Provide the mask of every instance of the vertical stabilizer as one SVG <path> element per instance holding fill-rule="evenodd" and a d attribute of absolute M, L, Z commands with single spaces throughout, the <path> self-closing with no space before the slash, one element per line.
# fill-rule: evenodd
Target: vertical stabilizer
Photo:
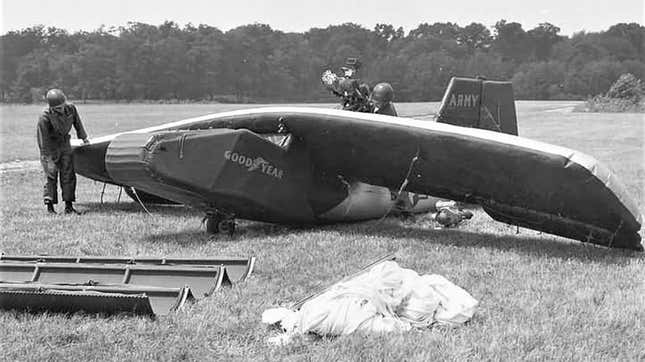
<path fill-rule="evenodd" d="M 446 123 L 466 127 L 470 127 L 490 130 L 514 135 L 518 134 L 516 114 L 512 86 L 511 82 L 491 81 L 481 79 L 453 77 L 450 82 L 442 100 L 439 112 L 438 122 Z"/>

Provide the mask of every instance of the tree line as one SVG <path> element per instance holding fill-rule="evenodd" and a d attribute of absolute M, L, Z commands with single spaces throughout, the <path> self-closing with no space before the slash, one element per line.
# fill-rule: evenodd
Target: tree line
<path fill-rule="evenodd" d="M 337 70 L 348 57 L 357 57 L 361 60 L 360 78 L 372 85 L 384 80 L 393 84 L 397 101 L 424 101 L 440 99 L 451 76 L 483 76 L 489 79 L 512 80 L 517 99 L 580 99 L 605 92 L 622 73 L 631 73 L 642 79 L 645 75 L 645 27 L 636 23 L 619 23 L 602 32 L 581 32 L 568 36 L 560 35 L 560 27 L 545 22 L 525 31 L 520 23 L 500 20 L 490 29 L 477 22 L 463 27 L 452 23 L 424 23 L 408 32 L 389 24 L 378 24 L 372 30 L 351 23 L 311 29 L 303 33 L 284 33 L 265 24 L 244 25 L 225 32 L 208 25 L 187 25 L 182 27 L 171 21 L 156 25 L 132 22 L 125 26 L 70 33 L 60 28 L 37 26 L 6 33 L 0 37 L 0 102 L 41 102 L 48 87 L 62 88 L 70 98 L 86 100 L 172 100 L 245 102 L 306 101 L 330 101 L 331 97 L 320 84 L 320 74 L 327 69 Z"/>

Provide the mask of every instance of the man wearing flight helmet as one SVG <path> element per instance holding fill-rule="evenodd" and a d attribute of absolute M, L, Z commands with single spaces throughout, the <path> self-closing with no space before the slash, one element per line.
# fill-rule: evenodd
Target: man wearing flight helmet
<path fill-rule="evenodd" d="M 372 92 L 370 96 L 370 101 L 372 105 L 373 113 L 388 115 L 393 116 L 398 116 L 397 112 L 392 102 L 394 98 L 394 92 L 392 86 L 388 83 L 379 83 L 374 87 Z"/>
<path fill-rule="evenodd" d="M 46 97 L 49 106 L 44 109 L 38 120 L 37 131 L 37 139 L 40 152 L 40 159 L 46 179 L 43 194 L 44 202 L 49 213 L 55 214 L 54 204 L 58 204 L 57 179 L 61 180 L 62 198 L 65 203 L 65 214 L 79 214 L 72 205 L 75 200 L 76 177 L 74 169 L 69 133 L 72 127 L 76 130 L 77 138 L 82 139 L 85 144 L 89 143 L 87 134 L 85 131 L 76 107 L 72 104 L 67 102 L 64 93 L 58 89 L 52 89 L 47 92 Z"/>

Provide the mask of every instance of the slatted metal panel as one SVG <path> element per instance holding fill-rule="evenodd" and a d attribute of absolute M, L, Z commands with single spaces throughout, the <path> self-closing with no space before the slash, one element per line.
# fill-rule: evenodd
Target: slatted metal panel
<path fill-rule="evenodd" d="M 18 262 L 0 262 L 0 281 L 17 282 L 38 282 L 48 284 L 55 284 L 59 283 L 92 285 L 99 284 L 125 284 L 147 286 L 180 288 L 189 285 L 197 299 L 208 296 L 221 287 L 222 283 L 230 283 L 222 266 L 206 267 L 180 267 L 163 265 L 89 264 L 66 263 Z"/>
<path fill-rule="evenodd" d="M 63 256 L 41 255 L 10 255 L 0 254 L 0 263 L 9 261 L 24 262 L 61 263 L 92 264 L 117 264 L 140 265 L 140 264 L 151 265 L 185 266 L 204 267 L 222 266 L 226 267 L 226 274 L 232 282 L 237 282 L 246 280 L 253 270 L 255 262 L 255 257 L 243 258 L 234 258 L 230 257 L 218 258 L 194 258 L 172 257 L 161 258 L 153 257 L 125 257 L 103 256 Z M 5 280 L 1 276 L 0 280 Z"/>
<path fill-rule="evenodd" d="M 28 311 L 76 312 L 81 311 L 107 314 L 124 313 L 163 315 L 182 306 L 186 300 L 209 296 L 223 285 L 243 281 L 248 278 L 254 268 L 255 258 L 181 258 L 76 256 L 7 255 L 1 254 L 0 259 L 0 309 L 14 309 Z"/>
<path fill-rule="evenodd" d="M 121 285 L 98 285 L 92 286 L 68 284 L 20 283 L 8 283 L 0 282 L 0 309 L 39 312 L 45 311 L 63 313 L 70 313 L 79 312 L 109 314 L 126 313 L 145 315 L 165 315 L 180 308 L 188 301 L 194 298 L 188 287 L 170 288 Z"/>

